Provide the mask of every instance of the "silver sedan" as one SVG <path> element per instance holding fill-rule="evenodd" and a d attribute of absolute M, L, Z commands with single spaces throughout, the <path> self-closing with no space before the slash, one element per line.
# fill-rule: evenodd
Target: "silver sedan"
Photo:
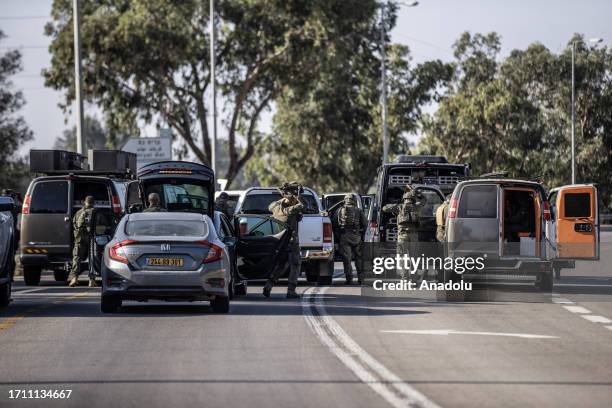
<path fill-rule="evenodd" d="M 209 300 L 215 313 L 227 313 L 229 309 L 229 288 L 231 284 L 231 265 L 228 251 L 225 245 L 218 237 L 211 219 L 206 215 L 191 213 L 150 212 L 125 215 L 120 222 L 111 241 L 105 246 L 102 271 L 102 282 L 101 311 L 107 313 L 117 311 L 124 300 L 144 301 L 151 299 L 178 301 Z"/>

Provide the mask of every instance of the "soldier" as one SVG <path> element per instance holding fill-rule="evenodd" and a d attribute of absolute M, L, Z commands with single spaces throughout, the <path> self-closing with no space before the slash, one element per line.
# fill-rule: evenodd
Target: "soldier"
<path fill-rule="evenodd" d="M 301 297 L 296 292 L 297 283 L 301 265 L 301 258 L 298 231 L 298 223 L 302 218 L 304 206 L 298 197 L 303 190 L 303 187 L 295 181 L 290 183 L 284 183 L 280 188 L 283 198 L 270 204 L 269 208 L 274 218 L 286 224 L 288 231 L 291 236 L 285 255 L 287 256 L 290 270 L 288 280 L 287 298 L 292 299 Z M 285 269 L 285 265 L 279 264 L 275 269 L 264 287 L 263 291 L 264 297 L 269 297 L 272 289 L 278 279 Z"/>
<path fill-rule="evenodd" d="M 447 217 L 451 194 L 448 194 L 444 202 L 437 208 L 435 214 L 437 230 L 436 231 L 436 237 L 439 242 L 443 242 L 446 236 L 445 224 Z"/>
<path fill-rule="evenodd" d="M 397 242 L 397 253 L 402 255 L 407 254 L 412 257 L 418 256 L 418 229 L 419 221 L 418 208 L 425 205 L 425 198 L 418 189 L 414 190 L 409 184 L 405 192 L 402 197 L 403 202 L 400 204 L 389 204 L 384 206 L 382 212 L 389 212 L 397 216 L 398 235 Z M 400 274 L 401 280 L 405 278 L 404 270 L 400 270 Z"/>
<path fill-rule="evenodd" d="M 156 193 L 149 193 L 148 198 L 149 205 L 145 210 L 144 208 L 143 212 L 168 212 L 165 208 L 160 205 L 160 196 Z"/>
<path fill-rule="evenodd" d="M 229 196 L 226 192 L 221 192 L 217 199 L 216 201 L 215 199 L 215 210 L 223 213 L 229 217 L 231 218 L 234 214 L 231 214 L 228 202 Z"/>
<path fill-rule="evenodd" d="M 343 262 L 345 276 L 347 285 L 352 283 L 352 270 L 351 261 L 354 260 L 358 276 L 358 281 L 361 285 L 363 280 L 362 259 L 361 253 L 362 233 L 366 226 L 366 220 L 362 210 L 357 207 L 353 194 L 346 194 L 344 198 L 344 204 L 335 214 L 335 224 L 339 227 L 340 231 L 339 249 Z"/>
<path fill-rule="evenodd" d="M 69 280 L 69 286 L 72 287 L 78 286 L 78 278 L 80 271 L 81 262 L 85 261 L 88 257 L 90 246 L 90 238 L 92 231 L 92 222 L 94 214 L 94 198 L 91 196 L 87 196 L 84 201 L 84 207 L 77 211 L 73 218 L 74 241 L 73 256 Z M 92 273 L 93 268 L 90 268 L 89 283 L 89 287 L 96 287 L 95 277 Z"/>

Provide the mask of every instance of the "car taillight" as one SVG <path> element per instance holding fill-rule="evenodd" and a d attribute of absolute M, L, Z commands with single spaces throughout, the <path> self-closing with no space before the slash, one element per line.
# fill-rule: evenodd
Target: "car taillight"
<path fill-rule="evenodd" d="M 116 261 L 124 263 L 128 263 L 129 262 L 123 251 L 123 247 L 136 243 L 138 241 L 132 240 L 124 240 L 114 245 L 110 248 L 109 253 L 110 258 Z"/>
<path fill-rule="evenodd" d="M 551 215 L 550 206 L 548 201 L 543 201 L 543 212 L 544 220 L 546 221 L 550 221 L 551 219 Z"/>
<path fill-rule="evenodd" d="M 450 202 L 449 209 L 447 215 L 448 218 L 455 218 L 457 214 L 457 209 L 458 203 L 457 199 L 454 198 L 450 200 Z"/>
<path fill-rule="evenodd" d="M 113 195 L 112 198 L 112 207 L 113 213 L 118 214 L 120 214 L 121 210 L 121 204 L 118 196 Z"/>
<path fill-rule="evenodd" d="M 333 234 L 332 229 L 332 224 L 327 222 L 323 223 L 323 242 L 326 243 L 331 243 L 332 241 Z"/>
<path fill-rule="evenodd" d="M 369 228 L 373 229 L 373 236 L 377 237 L 379 235 L 378 224 L 377 222 L 370 222 L 369 224 Z"/>
<path fill-rule="evenodd" d="M 222 248 L 206 240 L 200 240 L 195 242 L 208 248 L 208 250 L 204 253 L 202 261 L 203 264 L 214 262 L 220 260 L 222 257 Z"/>
<path fill-rule="evenodd" d="M 26 194 L 23 202 L 22 209 L 22 214 L 29 214 L 30 205 L 31 201 L 31 196 L 28 194 Z"/>

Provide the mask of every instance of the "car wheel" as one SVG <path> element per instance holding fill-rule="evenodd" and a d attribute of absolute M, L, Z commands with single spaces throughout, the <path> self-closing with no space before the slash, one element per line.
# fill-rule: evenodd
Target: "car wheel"
<path fill-rule="evenodd" d="M 247 294 L 247 281 L 243 280 L 245 281 L 241 281 L 234 286 L 234 295 L 237 296 L 246 296 Z"/>
<path fill-rule="evenodd" d="M 24 281 L 27 286 L 38 286 L 40 282 L 42 269 L 40 266 L 24 265 L 23 267 Z"/>
<path fill-rule="evenodd" d="M 217 296 L 212 300 L 211 299 L 210 304 L 214 313 L 228 313 L 229 311 L 230 301 L 229 297 L 223 296 Z"/>
<path fill-rule="evenodd" d="M 108 295 L 101 295 L 101 313 L 114 313 L 118 311 L 122 304 L 122 299 L 116 296 Z"/>
<path fill-rule="evenodd" d="M 6 307 L 8 306 L 10 302 L 11 292 L 11 283 L 10 281 L 8 282 L 0 285 L 0 307 Z"/>
<path fill-rule="evenodd" d="M 545 292 L 552 292 L 553 286 L 553 275 L 552 273 L 542 272 L 544 273 L 540 273 L 536 282 L 536 286 L 538 287 L 540 291 Z"/>
<path fill-rule="evenodd" d="M 54 278 L 56 282 L 63 282 L 67 281 L 69 272 L 65 270 L 60 270 L 62 269 L 58 270 L 54 270 Z"/>

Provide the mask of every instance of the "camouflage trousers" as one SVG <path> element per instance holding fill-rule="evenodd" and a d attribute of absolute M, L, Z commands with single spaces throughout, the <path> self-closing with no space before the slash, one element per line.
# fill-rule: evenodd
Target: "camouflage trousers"
<path fill-rule="evenodd" d="M 72 262 L 71 268 L 69 276 L 69 280 L 79 276 L 81 273 L 81 263 L 88 259 L 90 248 L 90 243 L 89 239 L 82 239 L 75 242 L 73 249 L 73 253 Z M 96 276 L 91 272 L 92 268 L 89 268 L 88 275 L 90 279 Z"/>
<path fill-rule="evenodd" d="M 293 290 L 297 287 L 301 266 L 301 257 L 300 248 L 298 243 L 291 243 L 285 252 L 280 254 L 281 258 L 279 263 L 272 273 L 269 280 L 270 283 L 275 284 L 289 266 L 288 285 L 288 290 Z"/>
<path fill-rule="evenodd" d="M 416 258 L 420 256 L 419 247 L 418 234 L 415 230 L 414 232 L 410 231 L 411 232 L 401 232 L 398 236 L 398 238 L 396 250 L 397 254 L 403 257 L 405 254 L 411 257 Z M 398 276 L 402 279 L 406 279 L 415 280 L 418 276 L 418 272 L 412 275 L 406 270 L 402 269 L 398 269 Z"/>
<path fill-rule="evenodd" d="M 361 238 L 361 234 L 357 231 L 346 231 L 340 236 L 339 246 L 339 250 L 342 260 L 346 279 L 352 279 L 352 269 L 351 262 L 355 261 L 355 269 L 357 270 L 358 280 L 363 278 Z"/>

